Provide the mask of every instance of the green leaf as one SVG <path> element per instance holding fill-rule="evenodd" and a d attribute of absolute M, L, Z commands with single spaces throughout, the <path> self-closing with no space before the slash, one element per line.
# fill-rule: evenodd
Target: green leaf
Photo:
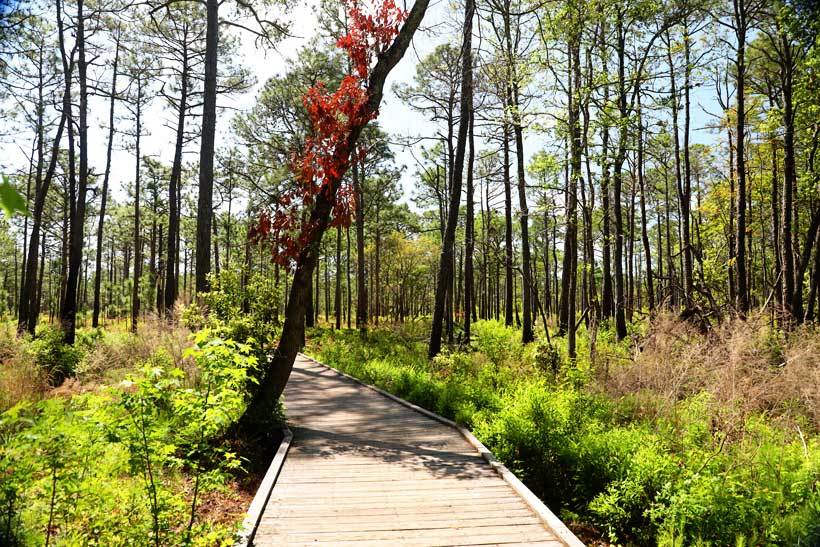
<path fill-rule="evenodd" d="M 12 186 L 9 181 L 7 176 L 3 174 L 3 181 L 0 185 L 0 209 L 2 209 L 7 217 L 11 218 L 16 212 L 27 214 L 26 205 L 24 199 Z"/>

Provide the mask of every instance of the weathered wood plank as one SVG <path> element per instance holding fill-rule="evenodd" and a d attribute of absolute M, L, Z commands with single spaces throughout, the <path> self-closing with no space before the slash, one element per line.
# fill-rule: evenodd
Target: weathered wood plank
<path fill-rule="evenodd" d="M 253 544 L 258 546 L 323 545 L 363 547 L 369 545 L 424 546 L 465 545 L 526 545 L 553 547 L 565 545 L 522 498 L 457 429 L 377 393 L 328 368 L 299 356 L 285 393 L 285 405 L 294 436 L 292 445 L 261 519 Z"/>

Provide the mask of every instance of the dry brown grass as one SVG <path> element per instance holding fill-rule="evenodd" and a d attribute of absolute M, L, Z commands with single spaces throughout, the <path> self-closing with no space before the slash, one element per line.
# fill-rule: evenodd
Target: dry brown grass
<path fill-rule="evenodd" d="M 787 336 L 770 328 L 766 316 L 726 321 L 705 335 L 700 334 L 689 324 L 680 322 L 670 314 L 663 314 L 656 318 L 642 345 L 629 363 L 611 369 L 604 388 L 613 395 L 638 397 L 646 413 L 658 413 L 689 396 L 705 392 L 711 394 L 714 404 L 714 426 L 729 432 L 741 428 L 750 413 L 765 413 L 776 419 L 786 421 L 807 420 L 814 430 L 820 429 L 820 333 L 812 327 L 802 327 Z"/>
<path fill-rule="evenodd" d="M 14 325 L 10 323 L 2 323 L 0 327 L 0 411 L 4 411 L 22 401 L 35 401 L 41 399 L 49 389 L 46 376 L 34 362 L 30 355 L 21 350 L 22 346 L 16 335 Z"/>
<path fill-rule="evenodd" d="M 195 366 L 182 357 L 185 349 L 191 345 L 190 332 L 183 327 L 154 318 L 148 317 L 140 324 L 138 334 L 134 335 L 115 327 L 105 333 L 91 345 L 79 365 L 76 376 L 55 389 L 49 386 L 46 376 L 27 347 L 28 342 L 17 338 L 14 326 L 11 322 L 0 323 L 0 413 L 23 400 L 33 401 L 52 396 L 67 396 L 95 389 L 102 385 L 109 385 L 117 383 L 130 373 L 134 372 L 138 364 L 159 352 L 165 353 L 176 365 L 186 370 L 188 378 L 194 381 L 196 375 Z"/>
<path fill-rule="evenodd" d="M 140 323 L 137 335 L 126 332 L 116 332 L 108 333 L 92 347 L 85 357 L 77 375 L 78 379 L 83 383 L 112 383 L 121 380 L 125 375 L 134 371 L 135 365 L 146 360 L 159 351 L 166 353 L 178 367 L 188 368 L 183 356 L 185 349 L 191 345 L 190 331 L 179 325 L 172 325 L 158 318 L 149 318 Z"/>

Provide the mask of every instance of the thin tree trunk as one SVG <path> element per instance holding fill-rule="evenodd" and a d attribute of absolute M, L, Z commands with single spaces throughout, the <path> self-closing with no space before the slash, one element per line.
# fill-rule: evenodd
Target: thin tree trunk
<path fill-rule="evenodd" d="M 108 188 L 110 176 L 114 133 L 115 129 L 114 123 L 115 117 L 116 86 L 120 48 L 120 32 L 118 28 L 115 40 L 115 55 L 113 66 L 112 84 L 110 94 L 109 121 L 108 141 L 106 159 L 106 164 L 101 193 L 101 201 L 97 231 L 97 238 L 94 286 L 94 296 L 92 322 L 92 327 L 96 329 L 99 325 L 99 317 L 101 305 L 101 298 L 102 256 L 104 236 L 104 223 L 108 194 Z"/>
<path fill-rule="evenodd" d="M 336 252 L 335 275 L 335 318 L 336 322 L 335 326 L 336 330 L 341 330 L 342 314 L 342 306 L 341 301 L 342 297 L 341 268 L 341 248 L 342 244 L 341 229 L 341 225 L 337 225 L 336 234 Z"/>
<path fill-rule="evenodd" d="M 461 54 L 462 58 L 462 83 L 460 102 L 460 115 L 457 147 L 451 186 L 447 221 L 440 259 L 439 269 L 428 354 L 430 360 L 440 352 L 442 329 L 448 285 L 452 281 L 455 234 L 461 193 L 465 154 L 467 144 L 469 120 L 472 109 L 472 21 L 475 9 L 474 0 L 466 0 Z"/>
<path fill-rule="evenodd" d="M 733 0 L 737 45 L 735 65 L 736 65 L 736 147 L 737 179 L 736 242 L 735 262 L 736 280 L 736 304 L 739 312 L 744 315 L 750 308 L 747 272 L 746 215 L 747 202 L 746 185 L 745 130 L 746 117 L 745 102 L 745 78 L 746 74 L 745 53 L 745 48 L 747 25 L 745 0 Z"/>
<path fill-rule="evenodd" d="M 627 97 L 625 67 L 625 32 L 623 26 L 623 15 L 622 8 L 618 8 L 617 20 L 618 88 L 618 106 L 620 114 L 618 149 L 614 165 L 613 176 L 613 193 L 616 240 L 614 261 L 615 267 L 615 302 L 616 336 L 620 340 L 626 337 L 625 296 L 623 265 L 623 258 L 624 236 L 621 199 L 622 181 L 622 168 L 625 157 L 628 136 L 627 129 Z"/>
<path fill-rule="evenodd" d="M 178 104 L 175 149 L 168 190 L 168 205 L 169 209 L 168 222 L 165 285 L 163 303 L 165 313 L 169 318 L 178 295 L 179 229 L 180 218 L 179 199 L 185 126 L 186 112 L 188 107 L 189 63 L 187 40 L 183 52 L 183 58 L 180 82 L 180 99 Z"/>
<path fill-rule="evenodd" d="M 60 151 L 60 143 L 70 115 L 70 86 L 66 86 L 62 102 L 63 109 L 52 145 L 51 156 L 44 178 L 36 183 L 34 205 L 31 211 L 32 222 L 27 252 L 26 265 L 26 274 L 23 287 L 20 295 L 20 308 L 21 312 L 18 319 L 18 334 L 26 331 L 34 335 L 39 316 L 41 291 L 37 290 L 38 284 L 38 255 L 40 251 L 40 238 L 43 212 L 48 191 L 55 172 Z M 65 78 L 70 81 L 71 69 L 66 59 L 64 59 Z M 58 10 L 58 27 L 61 38 L 63 32 L 62 21 Z M 41 278 L 43 271 L 42 264 L 39 269 Z M 60 11 L 60 1 L 57 0 L 57 7 Z M 42 245 L 45 249 L 45 234 Z"/>
<path fill-rule="evenodd" d="M 651 246 L 648 231 L 648 221 L 646 207 L 646 198 L 647 188 L 644 173 L 644 155 L 643 128 L 641 99 L 641 94 L 639 91 L 637 95 L 638 112 L 637 127 L 638 125 L 637 142 L 637 173 L 640 190 L 641 228 L 641 236 L 644 249 L 646 269 L 646 276 L 647 298 L 648 308 L 652 313 L 655 303 L 655 298 L 653 274 L 651 254 Z"/>
<path fill-rule="evenodd" d="M 133 233 L 134 259 L 132 292 L 131 323 L 130 329 L 133 334 L 137 332 L 140 303 L 139 282 L 141 273 L 142 259 L 141 253 L 140 198 L 140 179 L 141 171 L 140 167 L 141 155 L 140 147 L 141 143 L 141 123 L 142 87 L 143 87 L 142 74 L 138 74 L 137 81 L 136 114 L 135 171 L 134 196 L 134 229 Z"/>
<path fill-rule="evenodd" d="M 684 18 L 684 117 L 683 150 L 684 163 L 683 186 L 680 198 L 681 202 L 682 229 L 683 239 L 684 289 L 688 306 L 692 306 L 694 281 L 693 264 L 693 253 L 690 223 L 691 223 L 691 180 L 690 135 L 691 116 L 690 109 L 691 72 L 692 70 L 690 57 L 691 53 L 691 48 L 688 23 Z"/>
<path fill-rule="evenodd" d="M 579 29 L 578 33 L 574 33 L 569 43 L 571 74 L 568 89 L 568 107 L 570 162 L 570 174 L 566 190 L 567 201 L 566 212 L 566 226 L 561 288 L 561 300 L 559 320 L 559 333 L 567 333 L 567 355 L 573 360 L 576 356 L 576 339 L 575 326 L 577 283 L 577 191 L 581 176 L 581 151 L 580 104 L 580 86 L 581 78 L 579 49 L 580 45 Z"/>
<path fill-rule="evenodd" d="M 611 318 L 614 314 L 614 299 L 611 267 L 612 261 L 611 255 L 612 237 L 611 219 L 609 145 L 609 124 L 607 114 L 603 108 L 600 112 L 602 120 L 601 135 L 602 146 L 601 161 L 601 184 L 603 241 L 602 252 L 602 307 L 601 314 L 603 318 Z M 603 70 L 603 96 L 604 104 L 609 104 L 609 74 L 607 69 L 608 65 L 606 52 L 605 33 L 605 20 L 602 24 L 600 36 L 601 63 Z"/>
<path fill-rule="evenodd" d="M 467 190 L 467 201 L 465 227 L 464 289 L 464 343 L 469 345 L 471 336 L 471 321 L 475 313 L 474 294 L 474 266 L 473 262 L 475 229 L 474 224 L 474 160 L 475 156 L 474 137 L 474 113 L 471 108 L 469 115 L 468 142 L 469 148 L 467 163 L 467 174 L 466 178 Z"/>
<path fill-rule="evenodd" d="M 509 125 L 505 120 L 503 123 L 503 168 L 505 211 L 505 325 L 510 326 L 513 324 L 513 255 L 512 232 L 512 214 L 510 169 L 509 150 Z"/>
<path fill-rule="evenodd" d="M 355 215 L 356 231 L 357 266 L 357 298 L 356 327 L 363 334 L 367 332 L 368 311 L 367 274 L 365 266 L 365 247 L 364 224 L 364 197 L 362 175 L 359 171 L 358 162 L 354 160 L 352 166 L 352 175 L 356 197 L 356 211 Z"/>
<path fill-rule="evenodd" d="M 69 184 L 70 227 L 69 240 L 67 248 L 67 268 L 65 288 L 60 309 L 60 323 L 65 343 L 70 345 L 74 343 L 76 324 L 77 298 L 84 239 L 85 202 L 86 198 L 88 172 L 87 89 L 84 26 L 84 7 L 83 0 L 77 2 L 77 13 L 75 34 L 78 52 L 79 100 L 79 180 L 74 167 L 74 141 L 72 127 L 69 123 Z M 66 85 L 71 86 L 69 79 Z"/>
<path fill-rule="evenodd" d="M 350 234 L 350 227 L 346 226 L 346 258 L 345 262 L 346 274 L 346 304 L 347 302 L 346 311 L 346 318 L 347 328 L 351 329 L 352 289 L 351 284 L 350 261 L 350 251 L 351 247 Z"/>

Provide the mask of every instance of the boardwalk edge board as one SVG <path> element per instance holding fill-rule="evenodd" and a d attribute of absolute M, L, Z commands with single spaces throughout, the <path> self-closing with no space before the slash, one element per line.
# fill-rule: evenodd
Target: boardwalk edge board
<path fill-rule="evenodd" d="M 285 460 L 293 438 L 293 434 L 287 426 L 282 426 L 283 437 L 275 455 L 252 501 L 242 525 L 235 547 L 252 547 L 254 537 L 261 521 L 264 510 L 271 495 Z"/>
<path fill-rule="evenodd" d="M 513 489 L 536 514 L 555 534 L 562 541 L 566 543 L 568 547 L 585 547 L 584 543 L 580 541 L 570 529 L 525 485 L 502 463 L 466 428 L 453 421 L 396 396 L 382 389 L 364 382 L 333 367 L 319 361 L 301 352 L 299 355 L 309 361 L 325 367 L 350 380 L 417 412 L 441 423 L 454 428 L 478 451 L 481 456 Z"/>

